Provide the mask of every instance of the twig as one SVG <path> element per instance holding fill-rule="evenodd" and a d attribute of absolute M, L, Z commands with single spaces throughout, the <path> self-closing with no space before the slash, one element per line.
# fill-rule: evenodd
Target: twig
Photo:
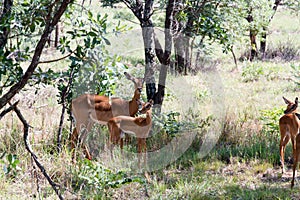
<path fill-rule="evenodd" d="M 49 183 L 52 187 L 55 192 L 59 198 L 59 199 L 63 200 L 63 198 L 58 189 L 59 185 L 53 182 L 51 178 L 50 178 L 42 164 L 39 162 L 37 157 L 31 148 L 31 147 L 28 140 L 29 126 L 29 125 L 26 120 L 23 116 L 20 110 L 19 110 L 16 105 L 14 108 L 13 106 L 13 108 L 18 117 L 22 123 L 24 127 L 24 135 L 23 137 L 25 145 L 26 150 L 30 153 L 31 157 L 35 162 L 37 166 L 40 170 Z"/>
<path fill-rule="evenodd" d="M 55 59 L 46 61 L 39 61 L 39 64 L 43 63 L 41 64 L 56 62 L 64 59 L 72 55 L 73 53 L 73 51 L 70 52 L 70 53 L 65 56 L 64 56 L 60 58 Z"/>
<path fill-rule="evenodd" d="M 230 50 L 232 54 L 234 61 L 236 70 L 238 68 L 237 63 L 236 55 L 235 54 L 233 48 L 233 46 L 231 46 Z"/>
<path fill-rule="evenodd" d="M 5 150 L 0 157 L 1 160 L 4 156 L 5 156 L 6 152 Z"/>
<path fill-rule="evenodd" d="M 40 192 L 39 181 L 36 168 L 33 162 L 33 158 L 31 156 L 31 161 L 33 169 L 33 177 L 36 178 L 37 192 L 39 196 L 40 194 Z"/>
<path fill-rule="evenodd" d="M 14 110 L 14 109 L 17 105 L 19 102 L 18 100 L 17 102 L 16 102 L 8 108 L 4 110 L 0 113 L 0 121 L 2 118 L 3 117 L 8 113 L 13 110 Z"/>
<path fill-rule="evenodd" d="M 71 88 L 74 72 L 74 68 L 72 68 L 70 72 L 68 83 L 67 85 L 62 92 L 61 100 L 62 107 L 62 111 L 60 120 L 58 133 L 57 138 L 57 150 L 59 154 L 61 152 L 61 148 L 62 132 L 64 117 L 65 112 L 66 108 L 66 98 L 69 94 L 71 92 Z"/>

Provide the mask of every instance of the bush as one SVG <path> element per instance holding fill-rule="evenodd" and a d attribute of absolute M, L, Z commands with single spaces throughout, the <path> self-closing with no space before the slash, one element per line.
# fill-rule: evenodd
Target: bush
<path fill-rule="evenodd" d="M 300 57 L 299 46 L 297 46 L 291 41 L 289 40 L 285 42 L 280 42 L 277 47 L 276 45 L 275 47 L 271 46 L 266 50 L 265 55 L 265 59 L 272 59 L 278 58 L 285 61 L 298 60 Z"/>
<path fill-rule="evenodd" d="M 275 165 L 280 165 L 279 152 L 279 119 L 283 114 L 283 108 L 276 108 L 269 110 L 260 110 L 260 121 L 262 124 L 262 129 L 255 134 L 247 134 L 247 130 L 235 130 L 237 133 L 242 132 L 237 135 L 245 137 L 240 140 L 236 140 L 236 143 L 231 142 L 227 142 L 222 139 L 218 146 L 215 150 L 213 154 L 215 156 L 219 159 L 228 163 L 231 162 L 231 157 L 236 157 L 243 161 L 249 161 L 254 159 L 258 159 Z M 287 148 L 286 152 L 290 152 L 292 148 L 288 147 Z"/>
<path fill-rule="evenodd" d="M 134 20 L 134 17 L 132 13 L 131 12 L 123 11 L 119 11 L 115 13 L 113 17 L 115 19 L 130 20 L 130 21 Z"/>
<path fill-rule="evenodd" d="M 293 65 L 291 65 L 292 71 L 293 81 L 296 85 L 296 86 L 300 87 L 300 64 L 298 65 L 291 64 Z"/>
<path fill-rule="evenodd" d="M 261 65 L 257 65 L 257 63 L 249 63 L 249 64 L 244 67 L 243 66 L 242 72 L 243 82 L 251 82 L 259 80 L 260 77 L 264 75 L 263 68 Z"/>
<path fill-rule="evenodd" d="M 107 195 L 107 190 L 111 188 L 116 188 L 120 187 L 125 184 L 135 182 L 143 184 L 145 181 L 140 177 L 136 176 L 132 177 L 128 175 L 125 171 L 120 171 L 114 172 L 111 170 L 106 168 L 100 164 L 96 162 L 92 162 L 85 159 L 84 161 L 79 163 L 79 167 L 74 171 L 73 187 L 76 191 L 80 191 L 84 193 L 83 195 L 88 199 L 96 199 L 100 198 L 101 199 Z"/>
<path fill-rule="evenodd" d="M 271 63 L 267 62 L 245 62 L 245 65 L 242 70 L 242 81 L 245 82 L 252 82 L 257 81 L 262 78 L 263 78 L 269 81 L 279 79 L 280 77 L 280 73 L 282 70 L 283 69 Z"/>

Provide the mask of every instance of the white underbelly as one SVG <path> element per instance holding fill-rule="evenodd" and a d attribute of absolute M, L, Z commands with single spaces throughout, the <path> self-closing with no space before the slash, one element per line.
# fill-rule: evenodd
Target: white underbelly
<path fill-rule="evenodd" d="M 105 121 L 93 120 L 95 123 L 102 125 L 107 125 L 107 122 Z"/>

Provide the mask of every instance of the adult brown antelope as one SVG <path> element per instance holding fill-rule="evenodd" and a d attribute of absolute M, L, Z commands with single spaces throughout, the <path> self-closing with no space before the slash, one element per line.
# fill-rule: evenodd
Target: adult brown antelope
<path fill-rule="evenodd" d="M 284 156 L 286 145 L 289 141 L 291 138 L 293 149 L 293 156 L 294 162 L 295 164 L 296 156 L 296 137 L 299 131 L 300 124 L 299 121 L 298 117 L 296 116 L 296 112 L 298 105 L 298 97 L 295 98 L 295 102 L 293 102 L 283 97 L 284 101 L 287 105 L 287 107 L 285 111 L 284 112 L 285 115 L 280 118 L 279 123 L 280 133 L 281 137 L 280 142 L 280 153 L 282 168 L 282 173 L 285 173 L 284 160 Z"/>
<path fill-rule="evenodd" d="M 294 158 L 295 159 L 293 165 L 293 175 L 291 183 L 291 188 L 295 187 L 294 186 L 294 182 L 296 174 L 296 168 L 297 168 L 300 155 L 300 134 L 297 134 L 296 139 L 296 150 Z"/>
<path fill-rule="evenodd" d="M 121 140 L 120 142 L 121 136 L 122 138 L 121 134 L 126 133 L 134 135 L 137 139 L 138 165 L 140 168 L 140 159 L 141 153 L 144 153 L 144 163 L 146 167 L 146 149 L 147 151 L 146 142 L 146 138 L 148 137 L 150 130 L 152 126 L 152 112 L 153 100 L 149 100 L 151 101 L 145 103 L 142 105 L 142 109 L 140 111 L 141 115 L 146 113 L 146 117 L 136 117 L 122 116 L 118 116 L 113 118 L 108 121 L 108 126 L 110 134 L 111 150 L 112 152 L 113 145 L 118 143 L 121 142 L 120 146 L 122 151 L 123 145 Z"/>
<path fill-rule="evenodd" d="M 134 116 L 137 112 L 139 108 L 140 100 L 144 79 L 145 78 L 136 78 L 129 74 L 125 72 L 126 78 L 134 83 L 135 88 L 134 95 L 130 101 L 125 100 L 120 98 L 110 98 L 106 96 L 101 96 L 94 94 L 84 94 L 72 100 L 72 113 L 75 119 L 76 126 L 74 129 L 70 139 L 71 141 L 72 156 L 72 160 L 74 161 L 75 155 L 75 151 L 74 151 L 79 139 L 82 144 L 90 131 L 92 127 L 95 122 L 91 118 L 91 117 L 101 124 L 106 125 L 109 119 L 119 115 L 128 116 Z M 84 150 L 86 158 L 91 160 L 91 155 L 86 145 L 80 145 Z"/>

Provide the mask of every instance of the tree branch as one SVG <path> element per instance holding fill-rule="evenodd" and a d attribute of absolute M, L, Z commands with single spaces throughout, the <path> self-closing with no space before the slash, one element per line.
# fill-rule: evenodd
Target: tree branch
<path fill-rule="evenodd" d="M 4 0 L 3 6 L 4 6 L 2 14 L 0 17 L 0 21 L 2 22 L 4 21 L 6 25 L 7 20 L 8 22 L 9 20 L 10 22 L 9 17 L 11 14 L 11 8 L 13 4 L 13 0 Z M 8 37 L 10 30 L 10 23 L 9 21 L 8 25 L 1 26 L 0 31 L 1 32 L 0 37 L 0 49 L 3 49 L 5 46 L 7 42 Z"/>
<path fill-rule="evenodd" d="M 71 92 L 71 88 L 73 80 L 74 72 L 74 68 L 72 68 L 70 72 L 68 81 L 67 86 L 63 89 L 61 97 L 62 111 L 60 119 L 59 127 L 58 131 L 57 140 L 57 152 L 59 153 L 61 152 L 61 148 L 62 132 L 64 118 L 66 107 L 66 99 L 70 93 Z"/>
<path fill-rule="evenodd" d="M 55 192 L 59 198 L 60 199 L 62 200 L 63 198 L 59 191 L 57 187 L 60 185 L 55 184 L 47 173 L 45 169 L 41 163 L 39 162 L 37 157 L 31 148 L 31 147 L 28 140 L 29 126 L 29 125 L 26 120 L 23 116 L 21 112 L 17 107 L 18 106 L 14 106 L 13 108 L 18 117 L 22 123 L 24 127 L 24 133 L 23 137 L 25 145 L 26 150 L 30 153 L 31 157 L 35 162 L 38 167 L 44 176 L 52 187 Z M 12 104 L 11 106 L 13 106 Z"/>
<path fill-rule="evenodd" d="M 62 60 L 72 55 L 73 53 L 73 51 L 70 52 L 70 53 L 65 56 L 64 56 L 60 58 L 55 59 L 46 61 L 39 61 L 39 64 L 42 64 L 56 62 Z"/>
<path fill-rule="evenodd" d="M 17 105 L 19 102 L 18 100 L 17 102 L 16 102 L 8 108 L 2 111 L 0 115 L 0 120 L 8 113 L 13 110 L 14 110 L 14 109 Z"/>

